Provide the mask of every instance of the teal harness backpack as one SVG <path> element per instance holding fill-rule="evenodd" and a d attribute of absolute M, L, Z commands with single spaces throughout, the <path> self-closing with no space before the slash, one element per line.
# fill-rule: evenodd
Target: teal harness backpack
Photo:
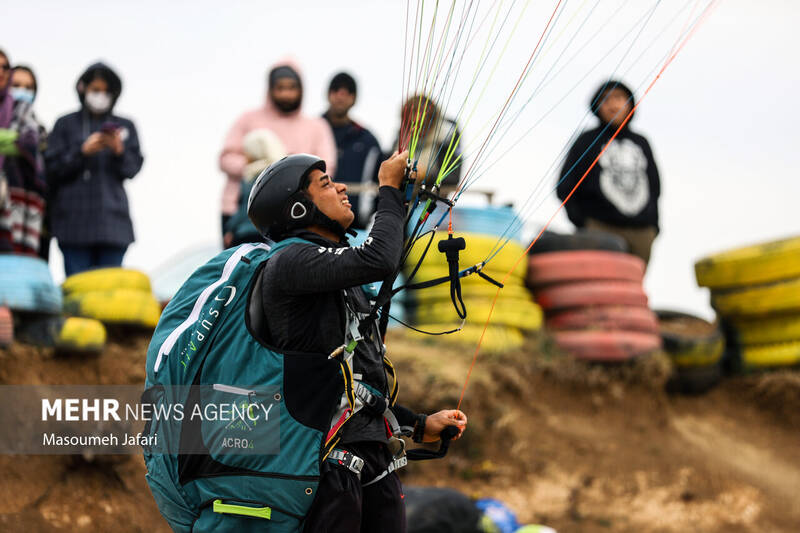
<path fill-rule="evenodd" d="M 331 354 L 304 353 L 276 350 L 255 337 L 249 305 L 262 305 L 253 285 L 260 268 L 278 250 L 292 243 L 311 243 L 295 238 L 271 244 L 247 244 L 225 251 L 194 272 L 165 309 L 148 348 L 145 390 L 141 399 L 161 416 L 153 416 L 143 432 L 158 444 L 145 448 L 146 478 L 161 513 L 175 531 L 298 532 L 314 498 L 319 482 L 321 464 L 334 450 L 344 424 L 359 408 L 351 370 L 352 352 L 344 347 Z M 395 382 L 390 399 L 393 405 L 397 389 Z"/>

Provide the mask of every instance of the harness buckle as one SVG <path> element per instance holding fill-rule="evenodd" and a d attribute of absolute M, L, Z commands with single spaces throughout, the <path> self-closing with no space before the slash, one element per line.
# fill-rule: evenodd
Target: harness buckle
<path fill-rule="evenodd" d="M 406 444 L 404 440 L 396 437 L 390 437 L 387 447 L 393 458 L 405 457 L 405 448 Z"/>
<path fill-rule="evenodd" d="M 406 455 L 402 455 L 401 457 L 394 459 L 391 465 L 393 471 L 394 470 L 398 470 L 403 467 L 407 466 L 408 462 Z"/>
<path fill-rule="evenodd" d="M 335 449 L 328 455 L 328 460 L 334 463 L 345 467 L 356 474 L 359 478 L 364 465 L 364 460 L 348 451 L 341 449 Z"/>
<path fill-rule="evenodd" d="M 369 390 L 360 382 L 355 385 L 354 392 L 357 397 L 362 401 L 364 408 L 374 415 L 383 415 L 388 407 L 388 400 L 383 396 L 376 394 Z"/>

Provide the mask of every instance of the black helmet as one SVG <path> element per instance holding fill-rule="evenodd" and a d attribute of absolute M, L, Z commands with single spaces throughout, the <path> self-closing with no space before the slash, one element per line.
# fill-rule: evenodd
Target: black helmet
<path fill-rule="evenodd" d="M 318 169 L 325 173 L 326 167 L 325 161 L 315 156 L 307 154 L 295 154 L 283 158 L 266 168 L 256 179 L 249 195 L 247 211 L 249 218 L 261 234 L 275 239 L 288 230 L 309 226 L 314 221 L 317 210 L 315 205 L 302 191 L 303 183 L 311 170 Z"/>

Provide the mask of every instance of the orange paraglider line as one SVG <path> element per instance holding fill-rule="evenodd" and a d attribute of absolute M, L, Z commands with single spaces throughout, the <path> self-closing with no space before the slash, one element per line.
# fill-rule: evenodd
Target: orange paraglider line
<path fill-rule="evenodd" d="M 509 271 L 505 275 L 501 282 L 503 286 L 522 260 L 528 253 L 574 193 L 597 163 L 608 147 L 628 122 L 637 108 L 646 97 L 652 88 L 672 62 L 706 19 L 717 4 L 717 0 L 712 0 L 701 15 L 697 22 L 689 33 L 666 61 L 655 77 L 651 82 L 639 100 L 628 113 L 623 121 L 575 185 L 531 243 L 520 256 Z M 470 378 L 477 360 L 478 355 L 500 292 L 500 288 L 498 288 L 493 299 L 484 327 L 475 350 L 474 355 L 463 386 L 456 409 L 460 409 Z"/>

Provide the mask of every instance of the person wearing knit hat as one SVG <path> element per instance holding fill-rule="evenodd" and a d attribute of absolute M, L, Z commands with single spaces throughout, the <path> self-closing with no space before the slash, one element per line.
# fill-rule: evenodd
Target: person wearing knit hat
<path fill-rule="evenodd" d="M 660 194 L 660 177 L 650 145 L 645 137 L 632 131 L 630 125 L 635 105 L 634 94 L 623 82 L 611 79 L 601 84 L 589 102 L 590 111 L 600 120 L 598 126 L 581 134 L 571 147 L 562 168 L 557 189 L 558 199 L 565 200 L 583 175 L 588 173 L 565 206 L 569 218 L 576 227 L 600 230 L 618 234 L 626 240 L 632 253 L 648 263 L 653 242 L 659 231 L 658 199 Z M 589 168 L 618 129 L 619 133 L 603 152 L 595 166 L 588 172 Z"/>
<path fill-rule="evenodd" d="M 305 153 L 313 154 L 325 160 L 329 172 L 333 175 L 337 164 L 335 140 L 329 126 L 323 118 L 307 116 L 301 110 L 303 91 L 302 75 L 298 66 L 291 60 L 285 59 L 276 63 L 268 70 L 266 78 L 266 98 L 262 106 L 244 113 L 234 122 L 227 135 L 219 159 L 219 165 L 226 178 L 222 199 L 222 219 L 223 237 L 226 232 L 225 227 L 230 217 L 238 211 L 245 168 L 252 162 L 246 153 L 243 144 L 245 136 L 253 130 L 266 129 L 275 134 L 288 154 Z"/>
<path fill-rule="evenodd" d="M 367 129 L 349 117 L 349 112 L 356 102 L 357 88 L 355 79 L 347 73 L 341 72 L 333 77 L 329 85 L 328 96 L 329 108 L 322 116 L 329 124 L 333 132 L 336 143 L 338 156 L 336 173 L 333 179 L 347 184 L 355 194 L 350 194 L 355 220 L 351 227 L 361 229 L 365 229 L 373 212 L 377 194 L 370 189 L 377 183 L 377 175 L 380 164 L 383 160 L 381 148 L 375 136 Z M 366 190 L 359 191 L 359 186 Z"/>

